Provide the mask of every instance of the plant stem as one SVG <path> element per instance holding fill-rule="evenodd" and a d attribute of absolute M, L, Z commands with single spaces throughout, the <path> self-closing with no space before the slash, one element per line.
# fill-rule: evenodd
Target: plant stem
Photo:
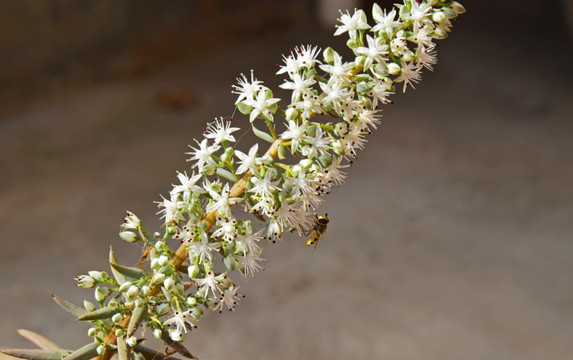
<path fill-rule="evenodd" d="M 238 197 L 243 194 L 247 185 L 248 181 L 252 176 L 252 172 L 248 171 L 244 176 L 233 185 L 230 191 L 230 197 Z M 184 243 L 177 249 L 171 262 L 171 264 L 177 271 L 183 263 L 188 257 L 188 252 L 186 244 Z M 201 223 L 204 227 L 204 231 L 209 231 L 215 223 L 217 211 L 212 211 L 203 219 Z M 279 138 L 272 144 L 265 154 L 273 158 L 274 159 L 277 155 L 279 146 L 281 139 Z M 117 339 L 114 327 L 108 334 L 104 340 L 104 343 L 113 345 L 117 345 Z M 116 350 L 107 348 L 105 353 L 95 358 L 97 360 L 110 360 Z M 158 284 L 153 287 L 147 297 L 152 297 L 159 293 L 162 285 Z M 131 315 L 127 315 L 119 325 L 121 327 L 126 328 L 130 322 Z"/>

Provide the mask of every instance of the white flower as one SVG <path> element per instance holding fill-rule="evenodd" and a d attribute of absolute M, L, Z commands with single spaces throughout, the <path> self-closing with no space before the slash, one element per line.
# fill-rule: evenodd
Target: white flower
<path fill-rule="evenodd" d="M 230 198 L 229 195 L 230 195 L 229 184 L 225 184 L 223 188 L 220 193 L 214 190 L 209 182 L 208 182 L 203 186 L 209 193 L 212 199 L 209 204 L 207 208 L 208 212 L 216 211 L 220 214 L 226 217 L 231 217 L 231 207 L 241 200 L 241 198 Z"/>
<path fill-rule="evenodd" d="M 237 174 L 241 174 L 250 171 L 254 174 L 258 174 L 257 165 L 261 165 L 257 160 L 258 143 L 257 143 L 251 147 L 248 154 L 246 154 L 238 150 L 235 150 L 235 154 L 240 160 L 241 164 L 236 171 Z"/>
<path fill-rule="evenodd" d="M 166 223 L 171 222 L 178 222 L 184 218 L 182 214 L 182 205 L 183 203 L 176 198 L 172 198 L 169 200 L 162 197 L 164 201 L 158 202 L 158 207 L 162 209 L 156 214 L 162 214 L 161 218 L 165 220 Z"/>
<path fill-rule="evenodd" d="M 330 144 L 330 137 L 323 137 L 324 132 L 320 126 L 316 124 L 315 129 L 314 136 L 305 136 L 304 139 L 307 145 L 303 147 L 302 152 L 303 155 L 309 158 L 311 158 L 320 154 L 327 154 L 327 149 Z"/>
<path fill-rule="evenodd" d="M 267 94 L 268 89 L 260 89 L 256 95 L 256 98 L 250 99 L 245 100 L 244 103 L 252 107 L 253 109 L 250 114 L 250 122 L 252 122 L 260 115 L 267 118 L 268 120 L 273 121 L 273 113 L 270 108 L 273 105 L 280 101 L 280 99 L 271 97 Z"/>
<path fill-rule="evenodd" d="M 435 52 L 433 48 L 426 48 L 421 44 L 418 48 L 416 55 L 417 59 L 416 64 L 425 68 L 433 72 L 433 67 L 437 62 L 437 57 Z"/>
<path fill-rule="evenodd" d="M 373 108 L 377 107 L 379 101 L 384 104 L 391 102 L 388 98 L 388 96 L 394 93 L 391 89 L 392 87 L 392 81 L 387 81 L 381 80 L 377 78 L 374 78 L 374 85 L 368 94 L 372 97 L 372 104 Z"/>
<path fill-rule="evenodd" d="M 340 164 L 343 158 L 334 156 L 331 163 L 323 172 L 324 176 L 323 178 L 325 182 L 329 183 L 333 183 L 338 187 L 345 179 L 347 174 L 340 169 L 348 167 L 348 165 L 342 165 Z"/>
<path fill-rule="evenodd" d="M 206 164 L 216 165 L 216 163 L 211 156 L 213 154 L 220 149 L 220 146 L 216 144 L 209 146 L 207 144 L 207 139 L 203 139 L 200 144 L 196 139 L 195 141 L 199 146 L 199 148 L 195 148 L 188 146 L 194 150 L 185 154 L 193 156 L 186 161 L 195 161 L 194 167 L 198 167 L 200 173 Z"/>
<path fill-rule="evenodd" d="M 274 213 L 275 209 L 275 205 L 273 200 L 269 198 L 261 198 L 259 202 L 253 205 L 250 211 L 250 212 L 255 213 L 263 214 L 268 216 L 272 216 Z"/>
<path fill-rule="evenodd" d="M 122 228 L 128 230 L 134 230 L 138 229 L 141 223 L 140 219 L 133 213 L 129 211 L 127 211 L 125 216 L 123 217 L 123 221 L 124 221 L 121 225 Z"/>
<path fill-rule="evenodd" d="M 392 10 L 386 15 L 386 10 L 382 11 L 378 4 L 374 4 L 373 11 L 373 17 L 377 24 L 370 30 L 373 32 L 379 32 L 384 31 L 387 37 L 391 38 L 394 32 L 394 29 L 401 25 L 399 21 L 393 21 L 396 14 L 396 10 Z"/>
<path fill-rule="evenodd" d="M 187 176 L 186 172 L 181 173 L 179 172 L 177 176 L 181 184 L 173 187 L 170 194 L 181 194 L 183 202 L 189 202 L 193 194 L 191 193 L 201 191 L 201 188 L 195 185 L 196 183 L 202 176 L 201 174 L 195 175 L 193 173 L 191 177 Z"/>
<path fill-rule="evenodd" d="M 380 120 L 379 115 L 380 111 L 370 110 L 363 110 L 359 112 L 357 122 L 361 123 L 360 127 L 364 129 L 364 128 L 368 128 L 373 127 L 371 128 L 377 129 L 377 124 L 380 124 Z"/>
<path fill-rule="evenodd" d="M 409 13 L 407 12 L 402 16 L 403 20 L 412 21 L 412 26 L 415 30 L 415 28 L 419 28 L 426 24 L 431 24 L 432 22 L 431 18 L 429 13 L 432 8 L 432 5 L 426 2 L 419 3 L 415 1 L 410 1 L 411 8 Z"/>
<path fill-rule="evenodd" d="M 298 72 L 300 68 L 299 64 L 296 58 L 291 54 L 287 56 L 283 55 L 283 60 L 285 64 L 283 67 L 281 64 L 279 71 L 275 74 L 281 74 L 286 73 L 290 76 L 294 75 L 293 74 Z"/>
<path fill-rule="evenodd" d="M 315 189 L 316 185 L 312 177 L 307 175 L 306 170 L 302 167 L 298 165 L 294 167 L 296 177 L 291 177 L 287 176 L 285 179 L 285 182 L 292 186 L 292 192 L 295 197 L 301 197 L 303 204 L 312 206 L 316 208 L 320 203 L 320 199 Z"/>
<path fill-rule="evenodd" d="M 301 102 L 296 102 L 291 105 L 293 109 L 300 111 L 300 117 L 304 120 L 308 120 L 315 114 L 322 114 L 323 110 L 320 104 L 316 95 L 312 95 L 308 93 L 303 93 Z"/>
<path fill-rule="evenodd" d="M 421 66 L 412 62 L 404 62 L 402 64 L 401 73 L 399 77 L 395 79 L 395 82 L 404 82 L 403 91 L 404 93 L 408 84 L 414 88 L 415 88 L 413 84 L 421 80 L 421 76 L 420 71 Z"/>
<path fill-rule="evenodd" d="M 388 45 L 384 44 L 377 44 L 376 39 L 371 37 L 372 36 L 367 35 L 367 39 L 368 47 L 358 47 L 354 49 L 355 52 L 361 55 L 365 56 L 364 69 L 366 70 L 370 68 L 375 62 L 380 63 L 385 63 L 385 60 L 383 56 L 388 54 Z"/>
<path fill-rule="evenodd" d="M 225 289 L 219 298 L 219 302 L 217 306 L 212 310 L 220 309 L 220 313 L 222 313 L 223 308 L 224 304 L 230 311 L 233 311 L 235 307 L 241 299 L 237 291 L 241 286 L 234 287 L 232 284 L 229 288 Z"/>
<path fill-rule="evenodd" d="M 349 32 L 349 35 L 352 40 L 356 40 L 357 30 L 365 30 L 370 28 L 366 21 L 366 16 L 363 10 L 355 10 L 354 14 L 351 16 L 347 10 L 345 14 L 340 11 L 341 17 L 337 20 L 343 24 L 341 25 L 337 25 L 337 28 L 333 36 L 337 36 L 345 32 Z"/>
<path fill-rule="evenodd" d="M 225 122 L 222 117 L 216 120 L 215 123 L 208 124 L 205 136 L 205 138 L 209 139 L 213 139 L 213 143 L 218 145 L 221 141 L 226 140 L 226 141 L 235 142 L 235 138 L 231 134 L 235 131 L 240 130 L 240 128 L 234 127 L 230 127 L 231 123 L 230 121 Z"/>
<path fill-rule="evenodd" d="M 304 138 L 306 130 L 308 126 L 308 122 L 304 121 L 300 124 L 292 120 L 289 120 L 287 126 L 287 130 L 283 132 L 281 137 L 285 140 L 291 139 L 291 151 L 292 153 L 296 152 L 298 148 L 300 143 Z"/>
<path fill-rule="evenodd" d="M 298 46 L 295 50 L 298 55 L 297 60 L 299 67 L 306 67 L 308 70 L 314 67 L 316 62 L 317 62 L 316 58 L 320 50 L 317 46 L 306 45 L 308 47 L 301 46 L 299 50 Z"/>
<path fill-rule="evenodd" d="M 210 291 L 214 297 L 222 292 L 220 283 L 226 278 L 226 273 L 218 274 L 220 275 L 215 275 L 212 271 L 208 271 L 204 278 L 193 278 L 199 288 L 199 291 L 205 291 L 204 297 L 206 298 Z"/>
<path fill-rule="evenodd" d="M 256 91 L 262 89 L 262 81 L 257 80 L 254 78 L 254 74 L 251 69 L 251 81 L 249 82 L 243 73 L 241 74 L 241 78 L 237 78 L 238 86 L 234 85 L 232 87 L 236 90 L 231 92 L 239 95 L 239 96 L 234 104 L 238 104 L 239 102 L 253 98 Z"/>
<path fill-rule="evenodd" d="M 201 235 L 201 240 L 195 240 L 187 241 L 186 245 L 191 263 L 198 257 L 200 263 L 206 260 L 212 261 L 212 252 L 218 250 L 221 245 L 221 242 L 211 242 L 207 233 L 203 232 Z"/>
<path fill-rule="evenodd" d="M 228 219 L 219 217 L 217 220 L 217 230 L 213 232 L 212 236 L 217 237 L 221 236 L 224 241 L 232 241 L 237 235 L 237 229 L 236 227 L 237 223 L 236 219 L 232 218 Z"/>
<path fill-rule="evenodd" d="M 249 252 L 243 256 L 239 256 L 239 269 L 245 277 L 249 276 L 253 277 L 257 273 L 264 269 L 259 263 L 267 260 L 261 257 L 261 250 L 253 252 Z"/>
<path fill-rule="evenodd" d="M 323 106 L 332 106 L 335 112 L 339 114 L 343 112 L 343 108 L 342 104 L 348 102 L 352 98 L 352 94 L 351 94 L 346 86 L 339 82 L 335 82 L 330 85 L 324 83 L 320 83 L 320 86 L 326 96 L 324 96 L 321 100 Z"/>
<path fill-rule="evenodd" d="M 257 252 L 260 248 L 258 242 L 263 238 L 259 235 L 262 233 L 263 229 L 262 229 L 255 233 L 252 232 L 252 226 L 250 221 L 244 221 L 243 224 L 245 228 L 245 234 L 237 236 L 235 240 L 236 248 L 235 253 L 240 253 L 242 252 L 244 256 L 249 252 Z"/>
<path fill-rule="evenodd" d="M 255 194 L 256 197 L 263 199 L 273 199 L 273 194 L 277 189 L 277 185 L 279 184 L 280 180 L 275 181 L 271 181 L 272 177 L 272 172 L 269 170 L 267 170 L 263 179 L 255 176 L 251 177 L 250 181 L 252 182 L 253 186 L 249 191 Z"/>
<path fill-rule="evenodd" d="M 165 321 L 163 324 L 164 325 L 169 328 L 175 327 L 175 331 L 180 334 L 184 332 L 187 333 L 187 325 L 193 327 L 198 320 L 193 316 L 192 310 L 182 311 L 175 311 L 173 316 Z"/>
<path fill-rule="evenodd" d="M 297 73 L 292 76 L 292 82 L 287 81 L 278 87 L 285 89 L 292 90 L 291 102 L 295 102 L 299 100 L 302 94 L 308 91 L 311 86 L 317 82 L 312 78 L 307 78 Z"/>
<path fill-rule="evenodd" d="M 432 37 L 429 35 L 435 30 L 430 26 L 425 26 L 421 28 L 415 28 L 414 30 L 414 34 L 407 39 L 419 45 L 424 45 L 422 46 L 433 48 L 434 46 Z"/>
<path fill-rule="evenodd" d="M 324 64 L 326 65 L 320 65 L 320 68 L 331 75 L 329 82 L 330 84 L 334 79 L 335 83 L 337 80 L 343 84 L 349 84 L 350 82 L 349 76 L 352 69 L 353 69 L 354 65 L 353 63 L 342 63 L 342 58 L 338 53 L 334 52 L 334 56 L 333 65 Z"/>

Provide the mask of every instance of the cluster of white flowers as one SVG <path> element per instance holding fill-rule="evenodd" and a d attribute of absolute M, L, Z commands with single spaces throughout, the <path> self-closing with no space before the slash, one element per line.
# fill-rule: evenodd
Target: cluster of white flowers
<path fill-rule="evenodd" d="M 403 83 L 403 90 L 419 81 L 423 67 L 431 70 L 436 61 L 434 39 L 444 39 L 451 26 L 450 20 L 465 10 L 460 4 L 450 1 L 428 0 L 406 0 L 388 13 L 375 4 L 371 14 L 376 25 L 369 25 L 364 10 L 342 13 L 334 35 L 349 34 L 348 45 L 355 55 L 350 61 L 344 61 L 341 55 L 331 48 L 322 51 L 310 45 L 297 47 L 284 60 L 277 73 L 286 77 L 280 88 L 290 91 L 290 104 L 282 108 L 271 90 L 251 72 L 250 77 L 242 75 L 232 90 L 238 96 L 235 105 L 240 112 L 248 116 L 254 133 L 271 145 L 266 152 L 256 143 L 245 153 L 234 149 L 235 135 L 239 128 L 231 126 L 231 119 L 219 118 L 207 126 L 202 140 L 193 145 L 188 153 L 191 164 L 190 172 L 177 173 L 178 182 L 158 204 L 165 227 L 165 235 L 151 235 L 133 213 L 127 213 L 119 236 L 130 242 L 143 242 L 148 248 L 139 268 L 127 268 L 111 262 L 115 279 L 97 271 L 76 278 L 81 287 L 96 287 L 96 299 L 102 308 L 111 310 L 113 327 L 98 318 L 90 332 L 98 344 L 100 354 L 110 347 L 105 336 L 112 330 L 128 344 L 138 343 L 129 329 L 138 308 L 145 308 L 145 314 L 138 321 L 151 328 L 154 335 L 167 341 L 182 341 L 185 333 L 195 326 L 205 310 L 233 310 L 242 297 L 229 274 L 235 270 L 246 276 L 253 276 L 261 270 L 262 254 L 261 240 L 280 241 L 286 232 L 305 233 L 314 226 L 314 212 L 331 188 L 340 185 L 346 177 L 345 170 L 366 142 L 366 137 L 381 121 L 379 105 L 388 103 L 397 83 Z M 257 128 L 262 120 L 268 131 Z M 149 261 L 149 271 L 142 266 L 144 260 Z M 93 305 L 87 305 L 89 311 L 97 311 Z M 277 126 L 278 116 L 285 119 Z M 179 248 L 173 251 L 174 240 Z M 277 131 L 284 124 L 284 131 Z"/>

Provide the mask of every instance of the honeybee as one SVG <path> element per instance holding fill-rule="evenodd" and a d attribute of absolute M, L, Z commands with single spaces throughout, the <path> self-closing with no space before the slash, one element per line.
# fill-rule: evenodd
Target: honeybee
<path fill-rule="evenodd" d="M 329 221 L 327 214 L 323 215 L 318 215 L 314 214 L 315 217 L 314 226 L 308 230 L 305 234 L 306 237 L 312 233 L 312 235 L 310 238 L 305 244 L 305 246 L 310 246 L 314 244 L 313 254 L 315 251 L 319 241 L 324 235 L 327 229 Z"/>

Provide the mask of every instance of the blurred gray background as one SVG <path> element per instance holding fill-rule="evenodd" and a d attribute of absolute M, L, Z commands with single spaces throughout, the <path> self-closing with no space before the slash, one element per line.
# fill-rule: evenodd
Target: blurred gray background
<path fill-rule="evenodd" d="M 440 43 L 437 67 L 411 92 L 394 96 L 395 104 L 384 108 L 383 123 L 348 172 L 347 183 L 332 192 L 320 212 L 328 212 L 331 223 L 315 254 L 294 234 L 281 243 L 265 246 L 265 272 L 240 284 L 246 298 L 235 312 L 207 314 L 185 343 L 200 359 L 357 359 L 516 360 L 573 358 L 573 87 L 570 1 L 464 1 L 468 12 L 456 21 L 451 36 Z M 234 96 L 229 92 L 236 77 L 251 70 L 270 87 L 283 81 L 274 74 L 283 54 L 301 43 L 344 48 L 344 40 L 333 38 L 328 7 L 312 1 L 175 1 L 3 0 L 0 4 L 0 289 L 0 347 L 28 347 L 15 329 L 24 328 L 44 334 L 67 349 L 88 343 L 86 324 L 79 324 L 50 300 L 50 292 L 77 302 L 93 297 L 92 290 L 76 289 L 73 277 L 93 269 L 107 269 L 108 248 L 112 244 L 121 263 L 135 265 L 140 251 L 117 237 L 124 210 L 135 211 L 152 230 L 159 230 L 155 204 L 176 180 L 176 171 L 189 169 L 184 153 L 209 120 L 233 113 Z M 234 124 L 248 125 L 246 117 L 236 116 Z M 251 140 L 245 136 L 239 145 L 247 147 Z M 370 7 L 371 1 L 355 2 Z"/>

